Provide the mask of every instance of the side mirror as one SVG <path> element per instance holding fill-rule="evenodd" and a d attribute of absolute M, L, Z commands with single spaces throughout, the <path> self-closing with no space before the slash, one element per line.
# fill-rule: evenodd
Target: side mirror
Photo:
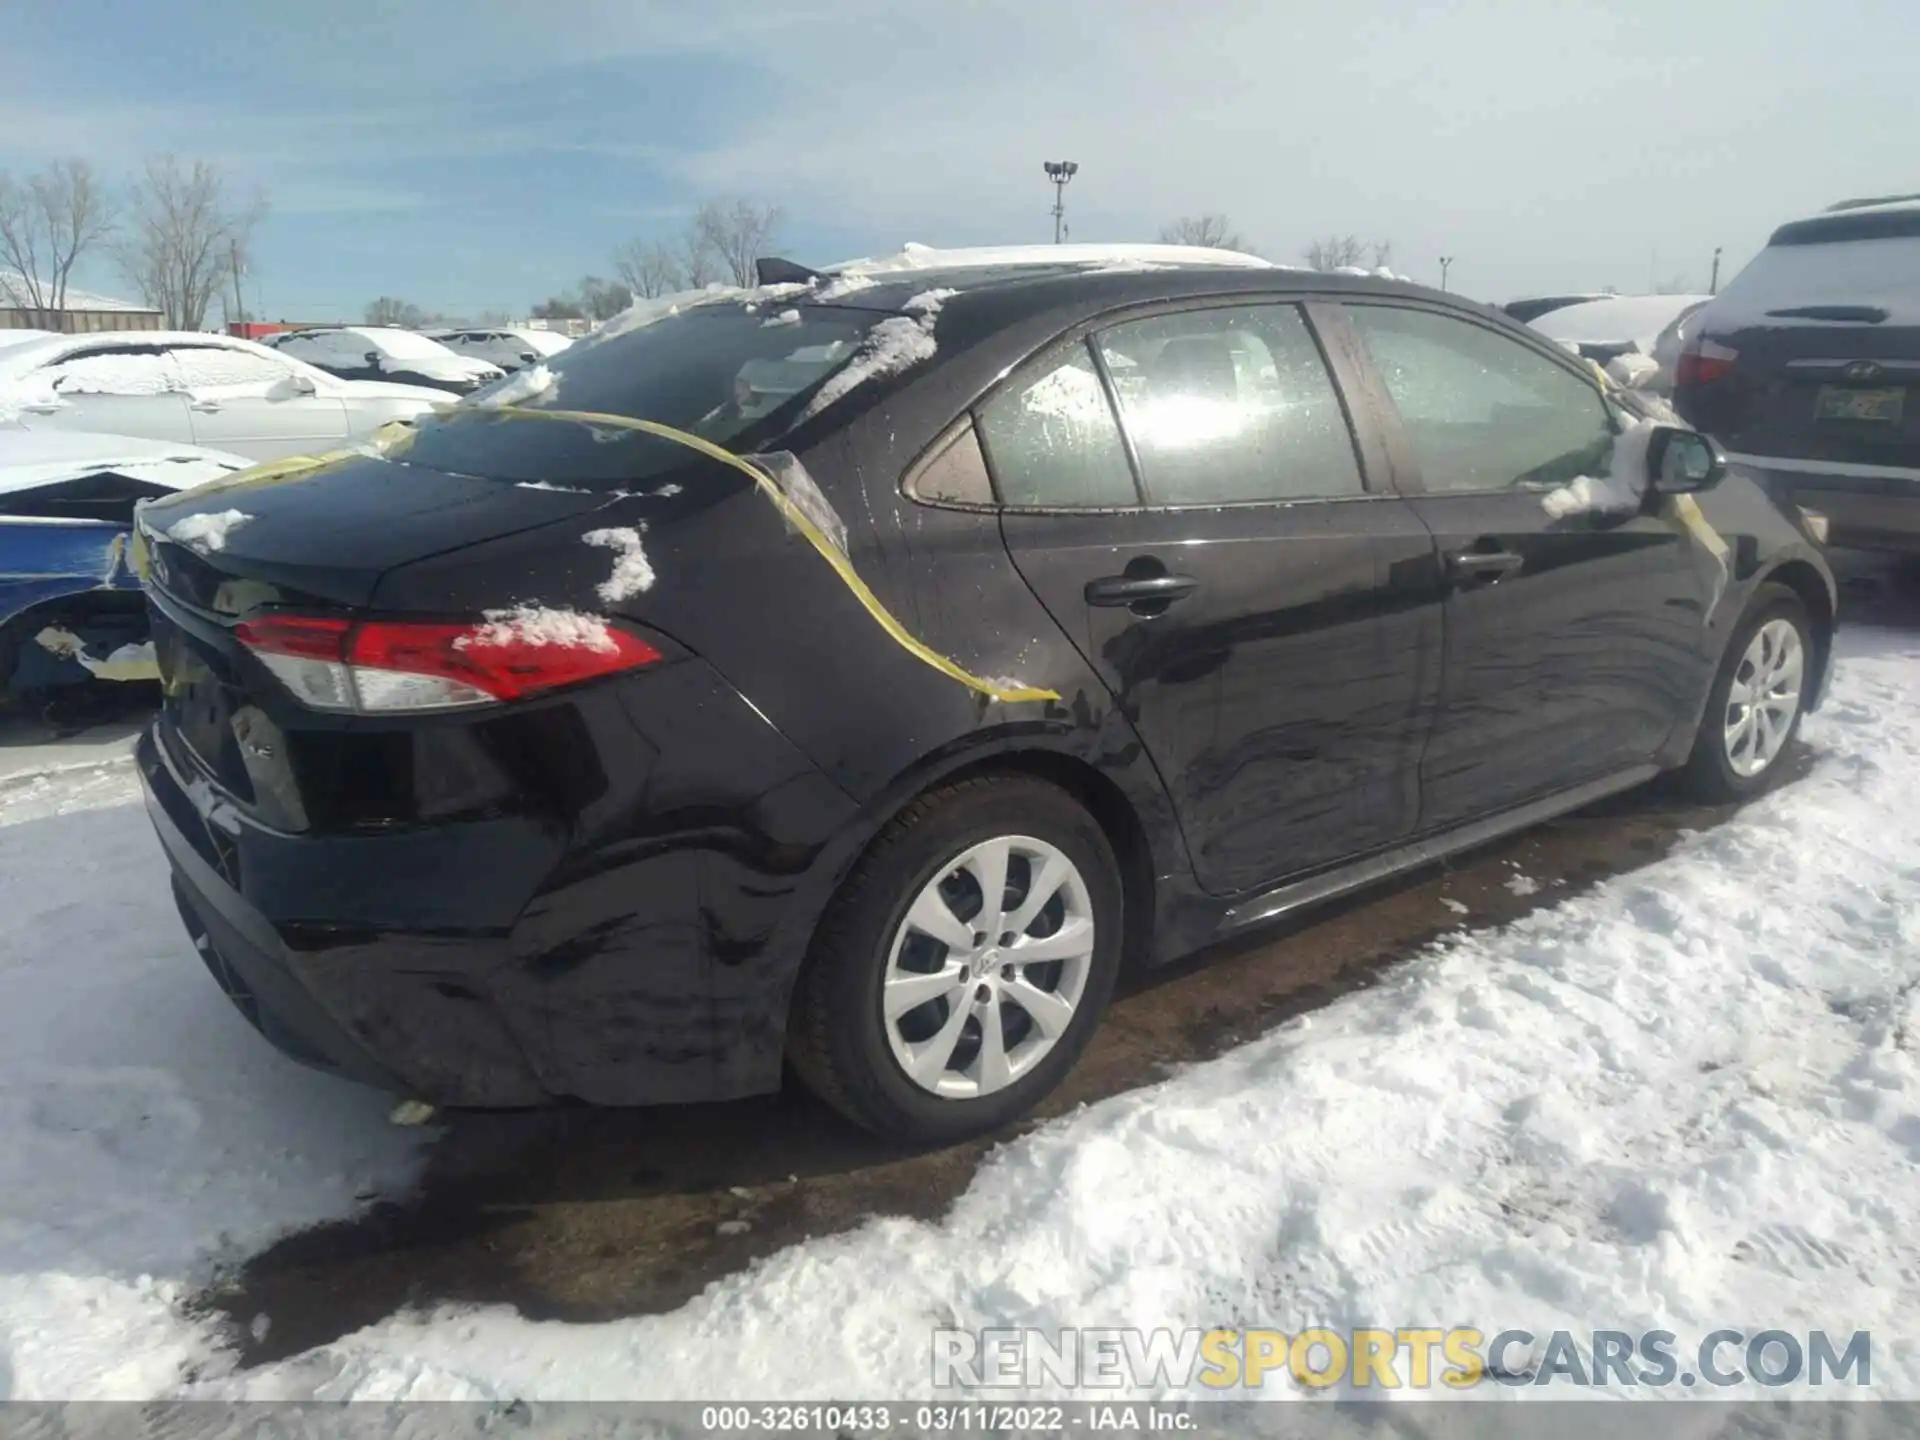
<path fill-rule="evenodd" d="M 1657 429 L 1649 441 L 1647 456 L 1648 490 L 1664 494 L 1681 494 L 1705 491 L 1718 484 L 1725 475 L 1727 467 L 1724 453 L 1711 438 L 1699 432 L 1663 425 Z"/>
<path fill-rule="evenodd" d="M 310 377 L 302 374 L 295 373 L 286 375 L 271 386 L 268 393 L 270 398 L 283 399 L 310 396 L 317 394 L 317 386 Z"/>
<path fill-rule="evenodd" d="M 537 353 L 531 350 L 527 350 L 518 352 L 518 358 L 524 364 L 532 364 L 536 362 L 538 358 Z"/>
<path fill-rule="evenodd" d="M 367 366 L 376 369 L 380 368 L 381 355 L 378 351 L 370 350 L 364 354 L 364 361 Z"/>

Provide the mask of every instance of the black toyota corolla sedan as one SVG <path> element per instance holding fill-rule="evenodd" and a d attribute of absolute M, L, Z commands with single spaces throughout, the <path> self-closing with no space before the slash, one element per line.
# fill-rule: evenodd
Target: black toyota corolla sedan
<path fill-rule="evenodd" d="M 1823 688 L 1836 607 L 1833 580 L 1809 534 L 1691 430 L 1655 427 L 1619 409 L 1587 366 L 1494 310 L 1403 283 L 1241 266 L 1092 260 L 1065 246 L 1056 255 L 937 259 L 929 269 L 818 274 L 774 264 L 763 287 L 659 307 L 429 419 L 380 451 L 261 471 L 143 508 L 138 525 L 166 700 L 137 753 L 185 924 L 216 979 L 251 1023 L 292 1056 L 432 1103 L 479 1106 L 715 1100 L 775 1090 L 787 1066 L 855 1122 L 912 1142 L 941 1142 L 1003 1124 L 1055 1087 L 1086 1045 L 1123 967 L 1163 963 L 1278 916 L 1675 770 L 1721 799 L 1755 793 Z"/>

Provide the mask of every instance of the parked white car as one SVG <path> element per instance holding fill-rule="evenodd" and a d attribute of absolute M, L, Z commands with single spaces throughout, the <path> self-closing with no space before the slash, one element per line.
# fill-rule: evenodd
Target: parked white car
<path fill-rule="evenodd" d="M 511 372 L 555 355 L 573 343 L 571 337 L 556 332 L 517 327 L 471 327 L 438 329 L 423 332 L 457 354 L 491 363 Z"/>
<path fill-rule="evenodd" d="M 433 388 L 454 394 L 465 394 L 504 375 L 502 368 L 487 361 L 457 354 L 435 339 L 419 333 L 391 327 L 349 326 L 288 331 L 268 337 L 267 345 L 343 379 L 362 381 L 390 381 Z"/>
<path fill-rule="evenodd" d="M 1635 387 L 1665 393 L 1671 390 L 1674 367 L 1685 340 L 1687 323 L 1712 297 L 1701 295 L 1612 296 L 1553 310 L 1528 322 L 1531 327 L 1604 367 L 1611 367 L 1617 378 Z"/>
<path fill-rule="evenodd" d="M 195 445 L 235 453 L 254 461 L 325 450 L 367 439 L 388 422 L 415 418 L 449 399 L 442 391 L 397 384 L 347 382 L 250 341 L 216 334 L 148 331 L 61 336 L 0 348 L 0 421 L 13 421 L 27 428 L 93 431 Z"/>

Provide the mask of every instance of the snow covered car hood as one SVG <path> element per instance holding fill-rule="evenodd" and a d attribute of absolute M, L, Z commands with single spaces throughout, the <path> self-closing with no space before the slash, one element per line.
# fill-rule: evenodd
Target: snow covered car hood
<path fill-rule="evenodd" d="M 186 444 L 107 434 L 34 430 L 0 425 L 0 496 L 19 494 L 107 470 L 128 478 L 170 490 L 184 490 L 252 466 L 255 462 L 241 456 Z"/>
<path fill-rule="evenodd" d="M 1706 303 L 1710 297 L 1701 295 L 1613 296 L 1557 309 L 1530 321 L 1530 327 L 1554 340 L 1575 345 L 1632 346 L 1645 356 L 1654 354 L 1656 342 L 1677 320 Z"/>

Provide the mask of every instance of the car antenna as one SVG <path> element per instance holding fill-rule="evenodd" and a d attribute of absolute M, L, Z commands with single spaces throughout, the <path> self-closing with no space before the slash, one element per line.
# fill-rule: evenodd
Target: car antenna
<path fill-rule="evenodd" d="M 779 257 L 763 257 L 755 261 L 756 282 L 760 285 L 785 284 L 789 283 L 814 284 L 827 278 L 824 274 L 796 262 Z"/>

